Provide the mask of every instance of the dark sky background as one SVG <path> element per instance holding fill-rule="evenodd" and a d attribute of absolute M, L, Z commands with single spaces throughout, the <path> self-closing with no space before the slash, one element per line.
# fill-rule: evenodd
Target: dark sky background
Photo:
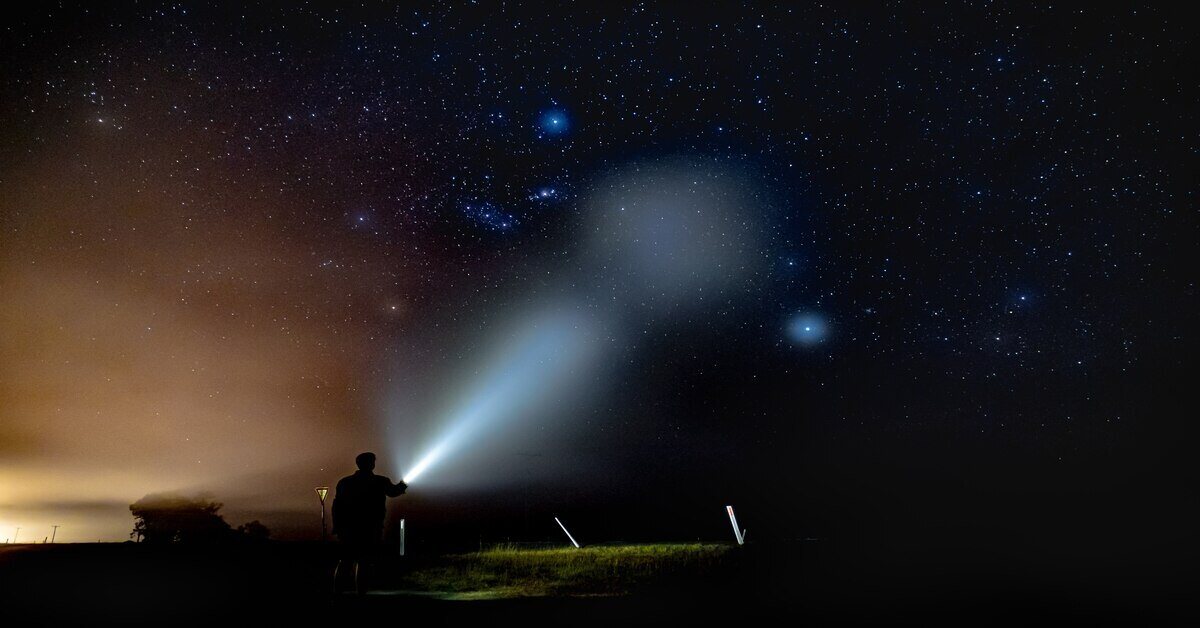
<path fill-rule="evenodd" d="M 0 539 L 17 526 L 39 539 L 61 523 L 60 540 L 124 540 L 132 524 L 127 505 L 151 491 L 211 492 L 234 524 L 260 518 L 282 538 L 313 538 L 319 530 L 313 486 L 336 483 L 362 449 L 380 452 L 380 472 L 397 478 L 455 422 L 452 409 L 493 373 L 521 373 L 511 395 L 532 400 L 432 466 L 395 509 L 430 536 L 557 539 L 551 513 L 571 518 L 586 539 L 729 537 L 726 502 L 762 537 L 1013 540 L 1039 548 L 1115 544 L 1144 559 L 1186 527 L 1197 501 L 1188 484 L 1196 313 L 1197 94 L 1192 26 L 1171 8 L 998 3 L 820 6 L 471 4 L 427 7 L 148 4 L 4 9 L 0 139 Z M 569 314 L 568 336 L 590 349 L 571 369 L 505 357 L 504 348 L 548 311 Z"/>

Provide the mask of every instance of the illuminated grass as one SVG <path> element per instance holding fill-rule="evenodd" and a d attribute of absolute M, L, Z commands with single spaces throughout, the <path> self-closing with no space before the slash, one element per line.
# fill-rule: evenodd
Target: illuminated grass
<path fill-rule="evenodd" d="M 576 595 L 619 595 L 657 588 L 685 586 L 702 581 L 720 571 L 728 564 L 733 548 L 727 545 L 709 544 L 656 544 L 532 550 L 501 547 L 481 552 L 447 556 L 436 563 L 416 568 L 402 576 L 400 587 L 409 591 L 439 593 L 458 598 L 478 598 Z"/>

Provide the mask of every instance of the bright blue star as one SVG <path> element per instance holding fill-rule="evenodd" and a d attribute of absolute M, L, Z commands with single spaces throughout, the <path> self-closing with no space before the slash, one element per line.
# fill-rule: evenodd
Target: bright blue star
<path fill-rule="evenodd" d="M 816 313 L 807 312 L 795 314 L 789 319 L 786 329 L 788 337 L 793 343 L 804 346 L 814 345 L 823 342 L 828 334 L 828 325 L 824 317 Z"/>
<path fill-rule="evenodd" d="M 538 124 L 542 135 L 555 136 L 564 134 L 569 130 L 570 122 L 568 115 L 563 109 L 551 109 L 543 112 L 540 116 Z"/>

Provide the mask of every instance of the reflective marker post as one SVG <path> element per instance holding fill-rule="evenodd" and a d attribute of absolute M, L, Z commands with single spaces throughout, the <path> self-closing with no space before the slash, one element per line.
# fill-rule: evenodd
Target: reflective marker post
<path fill-rule="evenodd" d="M 732 506 L 728 505 L 726 509 L 735 533 L 735 537 L 739 546 L 744 545 L 746 530 L 742 530 L 739 526 Z"/>
<path fill-rule="evenodd" d="M 577 549 L 581 548 L 580 544 L 576 541 L 566 528 L 564 524 L 561 522 L 557 516 L 553 517 L 557 523 L 567 536 L 573 545 Z"/>
<path fill-rule="evenodd" d="M 325 502 L 328 491 L 328 487 L 323 486 L 321 487 L 316 487 L 315 490 L 319 498 L 321 505 L 321 523 L 322 529 L 321 540 L 323 541 L 327 540 L 326 523 L 326 515 Z"/>
<path fill-rule="evenodd" d="M 401 518 L 399 526 L 399 556 L 405 556 L 406 549 L 405 544 L 406 528 L 405 519 Z"/>

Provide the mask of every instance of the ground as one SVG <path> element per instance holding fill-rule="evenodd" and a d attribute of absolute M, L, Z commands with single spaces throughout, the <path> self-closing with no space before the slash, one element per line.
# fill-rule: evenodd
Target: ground
<path fill-rule="evenodd" d="M 1187 607 L 1190 593 L 1156 586 L 1166 576 L 1141 574 L 1142 590 L 1131 589 L 1127 583 L 1008 570 L 966 571 L 948 556 L 884 555 L 869 548 L 806 542 L 739 546 L 716 544 L 665 544 L 546 549 L 496 548 L 478 552 L 389 557 L 378 566 L 369 594 L 333 594 L 331 574 L 336 557 L 332 546 L 304 543 L 272 543 L 215 547 L 155 547 L 133 544 L 79 544 L 0 546 L 0 608 L 6 625 L 310 625 L 314 622 L 452 625 L 511 620 L 523 625 L 710 625 L 721 621 L 752 625 L 782 618 L 811 625 L 880 624 L 1009 625 L 1039 619 L 1065 625 L 1147 621 Z M 956 559 L 967 565 L 979 557 L 961 556 Z"/>

